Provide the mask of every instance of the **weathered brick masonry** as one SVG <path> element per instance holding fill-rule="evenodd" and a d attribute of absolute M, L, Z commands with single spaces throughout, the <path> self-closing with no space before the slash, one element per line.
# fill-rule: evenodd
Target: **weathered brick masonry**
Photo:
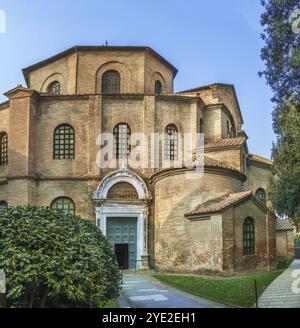
<path fill-rule="evenodd" d="M 177 72 L 176 68 L 151 49 L 146 47 L 75 47 L 25 69 L 26 88 L 19 86 L 5 94 L 9 100 L 0 105 L 0 132 L 8 135 L 8 165 L 0 165 L 0 202 L 13 206 L 21 204 L 32 204 L 48 206 L 57 198 L 66 197 L 74 201 L 76 213 L 97 223 L 104 233 L 108 233 L 107 226 L 113 217 L 138 217 L 135 248 L 132 253 L 136 260 L 136 267 L 154 266 L 159 270 L 178 272 L 193 272 L 226 275 L 275 269 L 276 263 L 275 216 L 268 208 L 269 202 L 256 197 L 258 190 L 266 190 L 272 178 L 271 162 L 258 156 L 249 154 L 246 133 L 242 130 L 243 120 L 234 87 L 226 84 L 215 84 L 177 93 L 173 92 L 173 82 Z M 153 132 L 163 134 L 169 124 L 175 125 L 180 135 L 187 133 L 193 134 L 192 149 L 197 150 L 195 134 L 204 132 L 205 142 L 205 167 L 203 176 L 189 180 L 188 174 L 194 174 L 192 169 L 163 169 L 163 150 L 160 146 L 160 164 L 158 168 L 144 167 L 139 169 L 123 166 L 120 159 L 115 169 L 101 169 L 95 164 L 101 147 L 95 142 L 102 131 L 112 133 L 117 125 L 126 123 L 132 133 L 144 133 L 149 141 L 140 158 L 151 162 L 150 137 Z M 75 159 L 54 159 L 54 130 L 63 123 L 72 126 L 75 132 Z M 129 183 L 137 189 L 137 199 L 130 199 L 130 192 L 111 200 L 107 195 L 109 188 L 116 187 L 120 183 Z M 103 79 L 106 72 L 119 72 L 119 92 L 108 94 L 102 93 Z M 245 254 L 245 218 L 251 218 L 254 228 L 253 247 L 250 254 Z M 49 88 L 54 82 L 59 84 L 61 92 L 53 94 Z M 155 94 L 156 83 L 161 86 L 161 92 Z"/>

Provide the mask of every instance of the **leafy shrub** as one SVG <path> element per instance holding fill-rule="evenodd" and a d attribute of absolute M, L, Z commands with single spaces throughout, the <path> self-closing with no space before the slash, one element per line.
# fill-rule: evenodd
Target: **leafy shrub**
<path fill-rule="evenodd" d="M 118 295 L 120 276 L 112 245 L 101 233 L 94 223 L 74 215 L 67 215 L 62 212 L 56 212 L 48 208 L 28 206 L 13 207 L 0 212 L 0 268 L 6 272 L 7 280 L 7 296 L 10 307 L 99 307 Z"/>

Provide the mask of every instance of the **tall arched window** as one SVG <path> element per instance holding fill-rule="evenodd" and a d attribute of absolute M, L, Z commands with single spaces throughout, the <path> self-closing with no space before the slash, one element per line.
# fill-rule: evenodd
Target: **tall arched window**
<path fill-rule="evenodd" d="M 113 132 L 114 138 L 114 158 L 119 159 L 124 159 L 129 157 L 130 156 L 131 148 L 131 131 L 129 125 L 125 123 L 120 123 L 115 127 Z"/>
<path fill-rule="evenodd" d="M 0 213 L 3 209 L 4 211 L 8 206 L 7 202 L 5 201 L 0 201 Z"/>
<path fill-rule="evenodd" d="M 53 157 L 55 160 L 70 159 L 74 159 L 75 157 L 75 132 L 72 126 L 71 126 L 67 124 L 64 124 L 57 127 L 54 132 L 54 150 Z"/>
<path fill-rule="evenodd" d="M 1 132 L 3 133 L 0 133 L 0 166 L 4 166 L 8 164 L 8 137 L 6 133 L 5 132 Z"/>
<path fill-rule="evenodd" d="M 158 79 L 155 83 L 155 94 L 162 94 L 162 84 Z"/>
<path fill-rule="evenodd" d="M 230 124 L 228 120 L 227 121 L 227 138 L 231 138 L 231 133 Z"/>
<path fill-rule="evenodd" d="M 255 229 L 254 220 L 251 218 L 246 218 L 243 225 L 243 251 L 244 255 L 248 255 L 255 254 Z"/>
<path fill-rule="evenodd" d="M 52 94 L 53 95 L 59 95 L 60 93 L 60 83 L 57 81 L 55 81 L 50 83 L 47 89 L 48 93 Z"/>
<path fill-rule="evenodd" d="M 166 127 L 164 135 L 164 159 L 167 160 L 178 160 L 178 135 L 179 137 L 177 126 L 174 124 L 170 124 Z"/>
<path fill-rule="evenodd" d="M 102 93 L 105 94 L 119 94 L 120 92 L 120 73 L 114 70 L 110 70 L 110 71 L 105 72 L 102 77 Z"/>
<path fill-rule="evenodd" d="M 266 193 L 264 189 L 263 188 L 259 188 L 256 192 L 255 194 L 258 199 L 264 204 L 266 204 Z"/>
<path fill-rule="evenodd" d="M 62 211 L 66 213 L 64 214 L 70 214 L 75 215 L 75 205 L 72 199 L 67 197 L 60 197 L 53 200 L 53 202 L 51 204 L 51 209 L 55 210 L 56 211 Z"/>
<path fill-rule="evenodd" d="M 202 118 L 200 120 L 200 133 L 204 133 L 204 122 Z"/>

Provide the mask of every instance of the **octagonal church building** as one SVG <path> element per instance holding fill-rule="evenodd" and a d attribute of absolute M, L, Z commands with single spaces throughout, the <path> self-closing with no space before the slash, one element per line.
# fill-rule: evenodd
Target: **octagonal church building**
<path fill-rule="evenodd" d="M 173 84 L 177 71 L 175 67 L 151 48 L 130 46 L 76 46 L 24 69 L 26 87 L 19 86 L 5 93 L 7 101 L 0 104 L 0 207 L 28 204 L 50 207 L 79 215 L 94 222 L 113 243 L 120 267 L 127 269 L 154 268 L 161 271 L 224 275 L 273 270 L 276 265 L 275 217 L 266 198 L 266 190 L 272 179 L 271 161 L 250 153 L 247 146 L 247 136 L 243 129 L 243 117 L 233 85 L 218 83 L 174 93 Z M 181 157 L 188 147 L 192 165 L 182 164 Z M 200 174 L 193 162 L 198 153 L 202 154 L 202 169 Z M 146 142 L 135 142 L 133 135 L 144 134 Z M 204 136 L 203 142 L 199 145 L 197 135 Z M 111 158 L 111 166 L 104 165 L 107 158 Z M 189 143 L 184 136 L 190 136 Z M 138 160 L 142 165 L 134 165 Z"/>

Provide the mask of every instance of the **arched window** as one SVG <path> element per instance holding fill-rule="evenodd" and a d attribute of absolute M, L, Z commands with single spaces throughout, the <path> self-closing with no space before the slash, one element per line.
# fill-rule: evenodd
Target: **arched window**
<path fill-rule="evenodd" d="M 131 131 L 129 125 L 125 123 L 120 123 L 115 127 L 113 132 L 114 138 L 114 158 L 119 159 L 125 159 L 129 157 L 130 156 L 131 148 Z"/>
<path fill-rule="evenodd" d="M 231 138 L 231 133 L 230 124 L 228 120 L 227 121 L 227 138 Z"/>
<path fill-rule="evenodd" d="M 72 126 L 65 124 L 64 124 L 57 127 L 54 132 L 54 150 L 53 157 L 55 160 L 70 159 L 74 159 L 75 157 L 75 132 Z"/>
<path fill-rule="evenodd" d="M 255 229 L 254 220 L 251 218 L 246 218 L 243 225 L 243 251 L 244 255 L 248 255 L 255 254 Z"/>
<path fill-rule="evenodd" d="M 178 160 L 178 130 L 175 124 L 170 124 L 166 127 L 164 135 L 164 156 L 165 160 Z"/>
<path fill-rule="evenodd" d="M 200 120 L 200 133 L 204 133 L 204 122 L 202 118 Z"/>
<path fill-rule="evenodd" d="M 56 198 L 51 204 L 51 209 L 55 210 L 56 211 L 62 211 L 66 213 L 64 214 L 70 214 L 75 215 L 75 205 L 72 199 L 71 199 L 67 197 L 58 197 L 60 198 Z"/>
<path fill-rule="evenodd" d="M 53 95 L 60 95 L 60 83 L 57 81 L 55 81 L 50 83 L 47 89 L 48 93 L 52 94 Z"/>
<path fill-rule="evenodd" d="M 266 204 L 266 193 L 264 189 L 263 188 L 259 188 L 256 192 L 255 194 L 258 199 L 264 204 Z"/>
<path fill-rule="evenodd" d="M 1 132 L 3 133 L 0 133 L 0 166 L 4 166 L 8 164 L 8 137 L 6 133 L 5 132 Z"/>
<path fill-rule="evenodd" d="M 119 94 L 120 92 L 120 75 L 117 71 L 113 70 L 112 70 L 105 72 L 102 77 L 102 93 L 105 94 Z"/>
<path fill-rule="evenodd" d="M 129 183 L 125 182 L 121 182 L 116 184 L 109 190 L 107 197 L 109 199 L 129 199 L 127 200 L 139 199 L 138 194 L 134 186 Z"/>
<path fill-rule="evenodd" d="M 5 201 L 0 201 L 0 213 L 3 209 L 4 211 L 8 206 L 7 202 Z"/>
<path fill-rule="evenodd" d="M 162 85 L 160 81 L 158 79 L 155 83 L 155 94 L 162 94 Z"/>

